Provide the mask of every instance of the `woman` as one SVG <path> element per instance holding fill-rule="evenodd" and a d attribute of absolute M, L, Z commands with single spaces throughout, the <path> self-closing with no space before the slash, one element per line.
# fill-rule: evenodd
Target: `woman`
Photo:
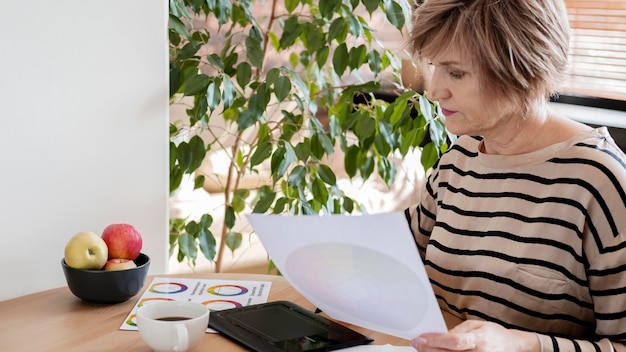
<path fill-rule="evenodd" d="M 443 156 L 429 177 L 419 205 L 405 210 L 449 330 L 446 334 L 423 334 L 410 342 L 420 352 L 443 351 L 626 351 L 626 158 L 604 128 L 594 129 L 550 111 L 547 101 L 555 92 L 567 64 L 569 29 L 565 6 L 561 0 L 427 0 L 415 10 L 410 39 L 416 58 L 429 63 L 432 75 L 427 86 L 427 96 L 440 104 L 448 129 L 459 137 L 454 146 Z"/>

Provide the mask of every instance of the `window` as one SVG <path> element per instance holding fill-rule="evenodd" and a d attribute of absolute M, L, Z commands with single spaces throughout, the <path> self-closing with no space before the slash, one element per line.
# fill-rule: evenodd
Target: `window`
<path fill-rule="evenodd" d="M 568 10 L 572 31 L 569 75 L 562 90 L 561 94 L 567 96 L 576 96 L 600 98 L 596 100 L 613 100 L 622 103 L 626 102 L 626 2 L 622 0 L 565 0 Z M 617 104 L 623 107 L 626 104 Z"/>

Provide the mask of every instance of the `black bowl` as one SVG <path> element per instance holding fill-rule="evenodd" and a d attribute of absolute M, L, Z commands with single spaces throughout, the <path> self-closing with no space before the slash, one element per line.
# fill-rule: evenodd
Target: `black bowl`
<path fill-rule="evenodd" d="M 150 263 L 150 258 L 146 255 L 142 253 L 133 261 L 138 267 L 124 270 L 113 270 L 109 271 L 101 270 L 88 270 L 78 269 L 70 267 L 62 259 L 62 266 L 69 289 L 77 297 L 87 302 L 94 303 L 118 303 L 126 301 L 137 294 L 143 287 L 148 271 Z"/>

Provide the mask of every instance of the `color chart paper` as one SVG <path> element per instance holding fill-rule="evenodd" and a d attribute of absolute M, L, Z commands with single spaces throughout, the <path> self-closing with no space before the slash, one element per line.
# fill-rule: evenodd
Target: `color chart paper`
<path fill-rule="evenodd" d="M 136 319 L 136 312 L 139 307 L 159 301 L 189 301 L 201 303 L 208 307 L 210 311 L 215 311 L 267 302 L 271 287 L 271 282 L 267 281 L 227 280 L 172 278 L 155 277 L 131 311 L 120 327 L 120 330 L 137 330 Z M 216 332 L 208 327 L 207 332 Z"/>

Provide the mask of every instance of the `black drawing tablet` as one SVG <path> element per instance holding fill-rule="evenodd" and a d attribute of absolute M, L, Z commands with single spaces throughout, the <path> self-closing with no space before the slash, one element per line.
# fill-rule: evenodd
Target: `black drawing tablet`
<path fill-rule="evenodd" d="M 355 331 L 316 314 L 300 306 L 288 301 L 277 301 L 211 312 L 208 326 L 219 332 L 257 352 L 275 352 L 330 351 L 369 343 L 374 340 Z"/>

